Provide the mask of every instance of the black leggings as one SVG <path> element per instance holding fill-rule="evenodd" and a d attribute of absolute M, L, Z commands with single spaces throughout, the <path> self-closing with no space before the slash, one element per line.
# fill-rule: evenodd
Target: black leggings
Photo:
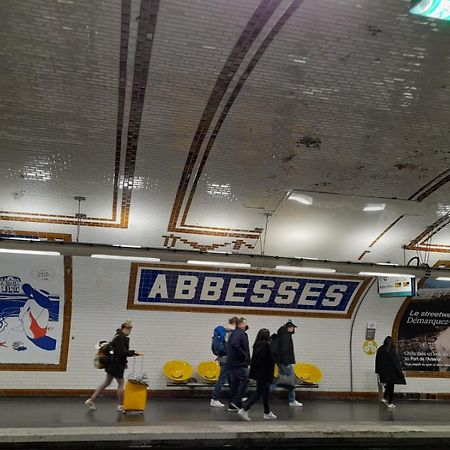
<path fill-rule="evenodd" d="M 264 412 L 266 414 L 270 413 L 269 399 L 270 389 L 271 383 L 269 382 L 257 380 L 257 384 L 255 393 L 247 400 L 243 406 L 244 411 L 248 411 L 254 403 L 256 403 L 261 397 L 263 398 Z"/>
<path fill-rule="evenodd" d="M 384 398 L 388 401 L 388 404 L 392 404 L 394 395 L 394 387 L 395 385 L 391 383 L 387 383 L 385 386 L 384 394 Z"/>

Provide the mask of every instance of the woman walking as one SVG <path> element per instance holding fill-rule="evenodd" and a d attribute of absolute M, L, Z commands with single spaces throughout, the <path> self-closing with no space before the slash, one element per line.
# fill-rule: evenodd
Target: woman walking
<path fill-rule="evenodd" d="M 250 368 L 249 378 L 256 380 L 257 385 L 255 393 L 249 397 L 247 401 L 243 403 L 242 407 L 238 412 L 239 416 L 244 420 L 249 421 L 251 420 L 248 413 L 253 404 L 257 402 L 262 396 L 264 408 L 264 413 L 263 418 L 268 420 L 277 418 L 276 414 L 270 411 L 269 401 L 270 387 L 273 381 L 275 364 L 271 353 L 270 344 L 270 333 L 268 329 L 263 328 L 258 333 L 253 346 L 253 353 Z"/>
<path fill-rule="evenodd" d="M 142 354 L 129 349 L 129 334 L 131 333 L 132 327 L 131 321 L 126 321 L 121 326 L 121 328 L 116 330 L 116 334 L 111 342 L 113 353 L 111 360 L 105 367 L 106 377 L 104 382 L 97 388 L 89 399 L 84 402 L 91 410 L 96 410 L 95 401 L 98 396 L 112 383 L 113 379 L 116 379 L 118 385 L 117 392 L 118 405 L 116 410 L 123 411 L 124 377 L 124 371 L 127 366 L 127 357 L 136 356 L 142 356 Z"/>
<path fill-rule="evenodd" d="M 379 376 L 379 382 L 385 385 L 384 395 L 381 401 L 384 404 L 389 408 L 395 408 L 393 402 L 394 390 L 395 384 L 406 384 L 405 378 L 402 371 L 396 349 L 392 342 L 392 336 L 387 336 L 384 341 L 384 343 L 378 350 L 376 356 L 375 371 Z"/>

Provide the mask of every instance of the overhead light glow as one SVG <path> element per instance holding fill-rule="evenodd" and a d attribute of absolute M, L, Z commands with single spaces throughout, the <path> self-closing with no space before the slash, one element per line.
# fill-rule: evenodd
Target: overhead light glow
<path fill-rule="evenodd" d="M 125 256 L 119 255 L 97 254 L 92 254 L 91 257 L 93 258 L 104 259 L 125 260 L 135 261 L 148 262 L 159 262 L 160 260 L 159 258 L 145 257 L 135 256 L 123 255 Z"/>
<path fill-rule="evenodd" d="M 398 264 L 392 263 L 376 263 L 376 265 L 387 266 L 398 266 Z"/>
<path fill-rule="evenodd" d="M 319 260 L 319 258 L 309 257 L 294 257 L 295 259 L 310 260 Z"/>
<path fill-rule="evenodd" d="M 427 17 L 450 21 L 450 0 L 420 0 L 415 2 L 410 10 L 410 13 Z"/>
<path fill-rule="evenodd" d="M 319 273 L 335 273 L 336 271 L 335 269 L 329 268 L 319 268 L 309 267 L 289 266 L 280 265 L 276 266 L 277 271 L 278 270 L 294 271 L 298 272 Z"/>
<path fill-rule="evenodd" d="M 0 248 L 0 253 L 4 253 L 23 254 L 36 255 L 57 256 L 61 256 L 60 252 L 48 251 L 44 251 L 26 250 L 12 249 L 4 248 Z"/>
<path fill-rule="evenodd" d="M 376 211 L 382 211 L 385 209 L 386 205 L 385 203 L 375 204 L 369 204 L 371 203 L 367 204 L 366 205 L 363 209 L 363 211 L 367 212 Z"/>
<path fill-rule="evenodd" d="M 304 194 L 300 194 L 295 192 L 293 192 L 289 195 L 288 199 L 291 200 L 293 200 L 305 205 L 309 205 L 308 206 L 313 204 L 313 198 L 309 196 Z"/>
<path fill-rule="evenodd" d="M 450 277 L 437 277 L 436 280 L 441 281 L 450 281 Z"/>
<path fill-rule="evenodd" d="M 414 275 L 410 274 L 402 273 L 401 274 L 397 273 L 388 273 L 370 272 L 359 272 L 359 275 L 371 276 L 384 277 L 409 277 L 414 278 Z"/>
<path fill-rule="evenodd" d="M 117 244 L 113 244 L 114 247 L 132 248 L 141 248 L 141 246 L 135 245 L 131 245 Z"/>
<path fill-rule="evenodd" d="M 251 267 L 251 264 L 245 263 L 222 262 L 212 261 L 211 261 L 210 261 L 188 260 L 187 262 L 188 264 L 199 265 L 218 266 L 227 267 Z"/>

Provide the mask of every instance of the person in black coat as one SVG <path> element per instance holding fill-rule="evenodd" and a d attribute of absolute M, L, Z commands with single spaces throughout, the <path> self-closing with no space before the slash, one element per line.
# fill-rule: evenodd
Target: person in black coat
<path fill-rule="evenodd" d="M 395 384 L 406 384 L 406 382 L 395 347 L 393 344 L 391 336 L 387 336 L 384 341 L 384 343 L 377 351 L 375 365 L 375 371 L 379 376 L 379 382 L 385 385 L 384 395 L 382 401 L 388 408 L 392 408 L 396 407 L 393 403 L 394 389 Z"/>
<path fill-rule="evenodd" d="M 118 385 L 117 394 L 118 403 L 117 410 L 123 410 L 124 376 L 124 371 L 127 366 L 127 357 L 134 356 L 142 356 L 143 354 L 129 349 L 129 334 L 131 333 L 132 327 L 131 321 L 126 321 L 121 326 L 121 328 L 116 330 L 116 334 L 111 342 L 112 353 L 110 360 L 105 366 L 106 378 L 104 382 L 97 388 L 89 399 L 84 402 L 91 410 L 96 410 L 95 401 L 98 396 L 109 386 L 114 379 L 116 379 Z"/>
<path fill-rule="evenodd" d="M 270 411 L 269 401 L 270 387 L 273 381 L 274 369 L 275 363 L 272 356 L 270 345 L 270 333 L 268 329 L 263 328 L 258 333 L 253 346 L 253 353 L 250 368 L 250 378 L 256 380 L 257 383 L 256 392 L 246 401 L 238 412 L 241 418 L 247 421 L 251 420 L 248 414 L 249 409 L 262 397 L 264 408 L 264 419 L 276 419 L 277 417 L 274 413 Z"/>
<path fill-rule="evenodd" d="M 295 357 L 293 341 L 292 337 L 297 327 L 290 319 L 286 324 L 279 328 L 276 337 L 273 335 L 272 350 L 273 354 L 280 373 L 292 377 L 294 372 Z M 289 406 L 296 407 L 300 407 L 304 405 L 296 399 L 295 385 L 288 388 L 288 398 Z M 276 386 L 274 384 L 272 388 L 273 390 Z"/>
<path fill-rule="evenodd" d="M 237 320 L 236 327 L 232 332 L 228 341 L 228 354 L 227 363 L 229 371 L 231 384 L 230 386 L 229 403 L 228 411 L 238 411 L 242 405 L 242 399 L 246 392 L 248 385 L 250 357 L 250 353 L 248 337 L 246 333 L 248 326 L 246 319 L 242 317 Z"/>

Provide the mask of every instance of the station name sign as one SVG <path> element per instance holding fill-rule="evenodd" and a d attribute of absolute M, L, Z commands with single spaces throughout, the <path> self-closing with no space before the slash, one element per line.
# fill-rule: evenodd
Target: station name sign
<path fill-rule="evenodd" d="M 356 303 L 366 289 L 370 279 L 356 276 L 319 276 L 270 271 L 264 271 L 260 269 L 212 269 L 208 267 L 196 267 L 194 271 L 192 266 L 180 265 L 153 265 L 132 263 L 129 290 L 128 309 L 167 309 L 197 312 L 224 312 L 224 310 L 250 314 L 320 316 L 342 318 L 349 318 Z"/>

